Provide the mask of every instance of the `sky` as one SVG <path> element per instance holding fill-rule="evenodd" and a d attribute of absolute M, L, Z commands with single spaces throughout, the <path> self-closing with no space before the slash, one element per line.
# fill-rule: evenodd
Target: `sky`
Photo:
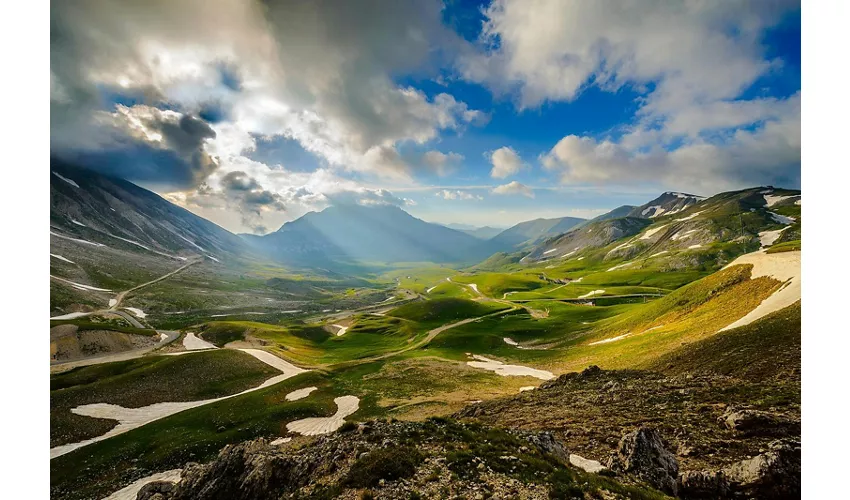
<path fill-rule="evenodd" d="M 668 190 L 704 195 L 760 185 L 800 188 L 800 3 L 779 0 L 750 2 L 510 0 L 472 1 L 446 0 L 280 1 L 232 0 L 83 0 L 51 3 L 51 155 L 134 182 L 234 232 L 267 233 L 308 212 L 340 204 L 395 205 L 426 221 L 504 227 L 537 217 L 592 217 L 624 204 L 639 205 Z"/>

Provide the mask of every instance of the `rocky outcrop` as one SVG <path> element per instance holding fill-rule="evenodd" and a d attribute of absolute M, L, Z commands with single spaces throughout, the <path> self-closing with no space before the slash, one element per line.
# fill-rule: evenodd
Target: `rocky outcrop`
<path fill-rule="evenodd" d="M 674 454 L 667 450 L 660 434 L 655 429 L 648 427 L 642 427 L 623 436 L 619 443 L 616 451 L 609 460 L 608 467 L 613 470 L 631 475 L 664 492 L 675 495 L 677 490 L 678 463 Z"/>
<path fill-rule="evenodd" d="M 138 500 L 271 500 L 299 498 L 356 498 L 367 493 L 370 498 L 440 498 L 499 499 L 526 498 L 533 499 L 586 497 L 625 500 L 629 496 L 610 492 L 605 485 L 588 482 L 584 471 L 567 470 L 569 457 L 565 448 L 552 433 L 516 430 L 509 431 L 459 423 L 446 419 L 433 419 L 423 422 L 398 422 L 376 421 L 361 424 L 350 430 L 317 437 L 299 437 L 282 446 L 270 446 L 263 438 L 223 448 L 216 458 L 206 464 L 189 464 L 182 470 L 180 482 L 174 483 L 154 482 L 146 485 L 138 494 Z"/>
<path fill-rule="evenodd" d="M 767 451 L 753 458 L 741 461 L 726 468 L 722 471 L 728 481 L 730 490 L 735 496 L 764 498 L 799 498 L 801 491 L 800 487 L 801 469 L 801 449 L 799 441 L 789 440 L 773 440 L 768 446 Z"/>
<path fill-rule="evenodd" d="M 786 434 L 789 426 L 793 427 L 800 425 L 782 415 L 775 413 L 750 409 L 738 409 L 730 406 L 718 420 L 721 425 L 728 429 L 745 436 L 780 436 Z"/>
<path fill-rule="evenodd" d="M 561 442 L 557 440 L 551 432 L 545 431 L 541 432 L 523 431 L 512 431 L 511 433 L 527 441 L 532 444 L 541 452 L 545 454 L 549 454 L 558 458 L 565 463 L 569 461 L 569 454 L 566 448 Z"/>

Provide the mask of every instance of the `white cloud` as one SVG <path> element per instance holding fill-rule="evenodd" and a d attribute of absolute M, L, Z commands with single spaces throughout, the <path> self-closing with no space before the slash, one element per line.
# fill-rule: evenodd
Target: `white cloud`
<path fill-rule="evenodd" d="M 522 195 L 531 198 L 535 197 L 533 190 L 527 186 L 516 181 L 512 181 L 512 182 L 493 188 L 492 193 L 499 195 Z"/>
<path fill-rule="evenodd" d="M 57 151 L 91 143 L 101 133 L 93 128 L 89 118 L 100 102 L 98 87 L 143 96 L 149 103 L 166 101 L 196 113 L 211 102 L 222 109 L 227 121 L 243 132 L 290 138 L 337 169 L 397 179 L 411 178 L 417 166 L 398 156 L 397 145 L 408 142 L 422 145 L 437 138 L 442 130 L 459 130 L 489 118 L 444 92 L 429 98 L 419 89 L 395 84 L 394 76 L 425 67 L 459 37 L 441 23 L 442 3 L 436 0 L 412 1 L 376 0 L 365 3 L 307 2 L 284 0 L 268 3 L 250 0 L 119 2 L 104 0 L 53 3 L 51 13 L 51 140 Z"/>
<path fill-rule="evenodd" d="M 464 156 L 455 152 L 444 153 L 434 150 L 425 152 L 422 159 L 423 165 L 429 170 L 440 176 L 445 176 L 452 172 L 463 160 Z"/>
<path fill-rule="evenodd" d="M 537 107 L 548 101 L 573 101 L 588 85 L 612 92 L 628 87 L 641 95 L 632 122 L 613 131 L 615 138 L 567 136 L 542 157 L 545 167 L 560 173 L 563 182 L 674 182 L 693 182 L 705 185 L 740 187 L 742 182 L 788 181 L 799 177 L 799 94 L 785 98 L 740 98 L 760 78 L 781 67 L 782 61 L 768 58 L 762 42 L 764 31 L 800 4 L 791 0 L 772 2 L 654 2 L 650 1 L 590 2 L 578 0 L 495 0 L 484 12 L 486 18 L 478 50 L 466 50 L 456 64 L 464 79 L 483 83 L 497 93 L 514 94 L 519 108 Z"/>
<path fill-rule="evenodd" d="M 800 175 L 800 102 L 799 94 L 785 101 L 774 119 L 767 120 L 752 129 L 740 129 L 718 137 L 698 138 L 670 150 L 657 146 L 646 150 L 632 147 L 627 137 L 621 142 L 569 135 L 560 140 L 550 151 L 540 157 L 544 168 L 558 174 L 563 183 L 616 183 L 623 184 L 639 181 L 648 181 L 670 186 L 688 186 L 693 190 L 709 192 L 760 184 L 787 185 L 798 184 Z"/>
<path fill-rule="evenodd" d="M 473 194 L 466 191 L 460 190 L 453 190 L 443 189 L 435 193 L 435 196 L 442 198 L 446 200 L 475 200 L 480 201 L 484 199 L 482 196 Z"/>
<path fill-rule="evenodd" d="M 497 90 L 508 91 L 517 85 L 522 106 L 536 106 L 547 100 L 572 100 L 586 84 L 594 84 L 614 91 L 627 84 L 658 82 L 647 103 L 650 108 L 661 111 L 698 101 L 732 98 L 772 67 L 774 61 L 764 60 L 760 37 L 763 30 L 796 2 L 655 2 L 636 0 L 611 3 L 576 0 L 495 0 L 484 12 L 486 20 L 481 37 L 487 48 L 484 53 L 467 53 L 459 62 L 460 71 L 467 79 L 483 82 Z"/>
<path fill-rule="evenodd" d="M 488 154 L 490 161 L 493 166 L 491 170 L 491 177 L 502 179 L 520 172 L 519 171 L 525 166 L 517 152 L 513 149 L 509 147 L 502 147 Z"/>

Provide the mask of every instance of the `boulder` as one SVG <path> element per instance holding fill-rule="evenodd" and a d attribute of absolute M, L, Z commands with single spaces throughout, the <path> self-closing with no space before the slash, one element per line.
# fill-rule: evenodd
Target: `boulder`
<path fill-rule="evenodd" d="M 170 499 L 175 487 L 175 483 L 168 481 L 154 481 L 144 485 L 137 494 L 136 499 L 139 500 L 165 500 Z"/>
<path fill-rule="evenodd" d="M 676 494 L 678 471 L 678 463 L 675 455 L 666 449 L 662 438 L 659 432 L 653 428 L 642 427 L 623 436 L 619 443 L 616 451 L 609 460 L 607 467 L 615 471 L 629 474 L 664 492 L 674 495 Z"/>
<path fill-rule="evenodd" d="M 551 432 L 547 431 L 540 432 L 528 431 L 514 431 L 513 433 L 527 441 L 542 452 L 555 456 L 565 463 L 569 461 L 569 454 L 565 446 L 559 441 L 555 437 Z"/>
<path fill-rule="evenodd" d="M 723 469 L 723 473 L 728 479 L 731 491 L 737 496 L 764 498 L 799 498 L 801 494 L 801 450 L 799 441 L 786 439 L 773 441 L 769 444 L 766 452 L 750 459 L 740 461 Z"/>
<path fill-rule="evenodd" d="M 747 409 L 737 409 L 729 406 L 722 416 L 718 418 L 719 423 L 728 429 L 744 435 L 770 435 L 781 434 L 788 423 L 780 416 L 769 412 Z"/>

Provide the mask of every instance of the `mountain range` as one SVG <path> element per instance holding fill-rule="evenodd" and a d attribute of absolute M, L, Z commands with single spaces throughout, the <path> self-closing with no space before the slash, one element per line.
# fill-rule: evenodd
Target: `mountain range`
<path fill-rule="evenodd" d="M 179 260 L 200 256 L 214 262 L 250 259 L 271 260 L 291 267 L 345 270 L 358 265 L 421 262 L 474 264 L 495 255 L 517 254 L 525 262 L 548 259 L 588 248 L 599 248 L 623 237 L 636 235 L 658 221 L 675 222 L 671 227 L 689 226 L 679 236 L 669 235 L 667 245 L 694 245 L 728 239 L 733 230 L 729 224 L 747 224 L 728 220 L 728 213 L 747 213 L 750 227 L 739 228 L 739 237 L 746 235 L 749 241 L 758 241 L 758 234 L 776 220 L 767 208 L 765 195 L 778 206 L 799 201 L 799 191 L 777 190 L 767 187 L 720 194 L 708 199 L 692 194 L 667 192 L 641 206 L 622 206 L 590 220 L 568 217 L 525 221 L 503 230 L 488 227 L 457 229 L 421 220 L 393 205 L 335 205 L 286 223 L 276 231 L 265 235 L 236 235 L 132 183 L 55 160 L 51 164 L 51 233 L 55 240 L 112 253 L 110 259 L 119 259 L 118 254 L 145 254 L 151 257 Z M 632 244 L 625 244 L 618 251 L 645 247 L 646 239 L 638 239 Z M 712 210 L 691 210 L 698 205 Z"/>

